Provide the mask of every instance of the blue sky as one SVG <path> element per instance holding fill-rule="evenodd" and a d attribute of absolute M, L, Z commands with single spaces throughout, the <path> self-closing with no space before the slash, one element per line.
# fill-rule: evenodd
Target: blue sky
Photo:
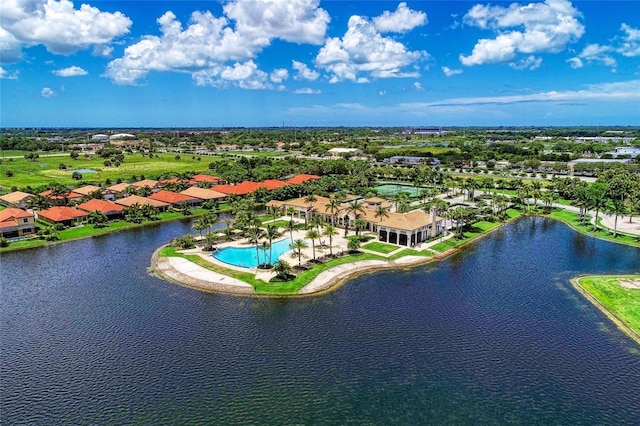
<path fill-rule="evenodd" d="M 547 0 L 542 2 L 380 1 L 258 0 L 201 1 L 1 0 L 0 11 L 0 127 L 159 127 L 288 126 L 407 126 L 411 125 L 484 126 L 640 125 L 640 2 Z"/>

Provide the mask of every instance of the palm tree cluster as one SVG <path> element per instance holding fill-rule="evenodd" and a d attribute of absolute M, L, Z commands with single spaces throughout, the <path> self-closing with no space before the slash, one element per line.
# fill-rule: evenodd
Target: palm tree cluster
<path fill-rule="evenodd" d="M 218 215 L 212 212 L 209 212 L 194 221 L 192 228 L 199 231 L 201 241 L 204 241 L 204 249 L 208 251 L 212 250 L 214 246 L 216 239 L 215 235 L 212 231 L 213 226 L 219 222 L 219 218 Z M 203 237 L 203 231 L 207 231 Z"/>

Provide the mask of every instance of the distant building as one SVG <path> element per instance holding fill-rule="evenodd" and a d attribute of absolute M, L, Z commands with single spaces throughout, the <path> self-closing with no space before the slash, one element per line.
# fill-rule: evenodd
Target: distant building
<path fill-rule="evenodd" d="M 640 148 L 626 147 L 616 147 L 614 152 L 609 152 L 613 157 L 617 157 L 623 155 L 627 156 L 627 155 L 631 158 L 635 158 L 640 155 Z"/>
<path fill-rule="evenodd" d="M 132 134 L 124 133 L 118 133 L 120 134 L 115 134 L 110 136 L 109 140 L 113 140 L 132 139 L 136 139 L 136 136 Z"/>
<path fill-rule="evenodd" d="M 388 158 L 384 159 L 383 162 L 387 164 L 394 164 L 417 165 L 428 165 L 435 166 L 441 164 L 440 160 L 438 158 L 430 157 L 424 157 L 402 156 L 395 156 Z"/>
<path fill-rule="evenodd" d="M 402 134 L 408 135 L 412 134 L 421 135 L 437 135 L 439 136 L 443 134 L 442 128 L 440 127 L 420 127 L 416 128 L 409 128 L 404 130 Z"/>
<path fill-rule="evenodd" d="M 332 155 L 330 156 L 338 157 L 344 154 L 347 154 L 354 155 L 362 153 L 361 149 L 355 148 L 344 148 L 336 147 L 338 148 L 333 148 L 327 151 Z"/>
<path fill-rule="evenodd" d="M 92 141 L 101 142 L 106 142 L 110 139 L 108 135 L 102 134 L 95 134 L 97 135 L 92 135 L 91 139 Z"/>

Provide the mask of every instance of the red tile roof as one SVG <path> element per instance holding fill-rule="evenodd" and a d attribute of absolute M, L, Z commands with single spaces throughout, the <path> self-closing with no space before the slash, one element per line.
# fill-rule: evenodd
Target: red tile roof
<path fill-rule="evenodd" d="M 42 192 L 38 195 L 41 195 L 49 198 L 53 200 L 67 198 L 68 200 L 81 198 L 84 196 L 81 194 L 72 192 L 68 192 L 64 194 L 60 195 L 52 195 L 52 190 L 47 190 Z"/>
<path fill-rule="evenodd" d="M 0 211 L 0 228 L 5 227 L 10 227 L 18 225 L 18 219 L 22 218 L 33 217 L 33 214 L 27 212 L 21 209 L 15 208 L 8 208 Z"/>
<path fill-rule="evenodd" d="M 299 174 L 295 176 L 294 176 L 286 181 L 289 184 L 300 184 L 310 180 L 320 179 L 320 176 L 307 174 Z"/>
<path fill-rule="evenodd" d="M 241 195 L 245 195 L 253 192 L 259 188 L 259 184 L 254 182 L 245 181 L 235 185 L 218 185 L 210 189 L 226 194 Z"/>
<path fill-rule="evenodd" d="M 92 212 L 97 211 L 106 215 L 111 214 L 119 213 L 123 211 L 123 206 L 110 202 L 103 200 L 96 199 L 92 199 L 84 203 L 77 205 L 78 209 L 88 212 Z"/>
<path fill-rule="evenodd" d="M 265 181 L 258 183 L 259 187 L 263 187 L 267 189 L 268 190 L 272 190 L 277 189 L 290 184 L 279 180 L 265 180 Z"/>
<path fill-rule="evenodd" d="M 146 198 L 154 200 L 163 202 L 175 205 L 180 204 L 184 202 L 190 202 L 195 200 L 195 198 L 190 196 L 174 192 L 162 190 Z"/>
<path fill-rule="evenodd" d="M 38 216 L 53 222 L 59 222 L 72 220 L 88 216 L 86 212 L 78 210 L 77 209 L 65 206 L 57 206 L 44 210 L 38 212 Z"/>
<path fill-rule="evenodd" d="M 219 177 L 203 174 L 196 174 L 191 178 L 190 183 L 192 184 L 196 184 L 202 182 L 206 182 L 217 183 L 221 180 L 220 179 Z"/>

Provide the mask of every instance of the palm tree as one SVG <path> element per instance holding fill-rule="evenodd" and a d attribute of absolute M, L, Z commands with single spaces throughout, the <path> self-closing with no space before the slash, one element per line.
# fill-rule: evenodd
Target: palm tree
<path fill-rule="evenodd" d="M 341 202 L 336 196 L 331 196 L 328 203 L 325 207 L 325 212 L 330 210 L 331 218 L 331 224 L 335 226 L 335 215 L 338 210 L 339 210 Z"/>
<path fill-rule="evenodd" d="M 360 231 L 363 227 L 367 225 L 367 221 L 359 217 L 354 221 L 355 232 L 357 233 L 354 235 L 358 236 Z"/>
<path fill-rule="evenodd" d="M 192 228 L 198 231 L 199 231 L 202 240 L 203 236 L 202 231 L 210 227 L 206 220 L 204 216 L 199 218 L 193 223 Z"/>
<path fill-rule="evenodd" d="M 310 223 L 309 223 L 311 227 L 315 226 L 318 232 L 320 232 L 320 227 L 324 224 L 324 220 L 323 220 L 321 215 L 317 214 L 314 214 L 311 219 Z"/>
<path fill-rule="evenodd" d="M 219 222 L 219 217 L 216 213 L 212 212 L 207 212 L 203 217 L 206 224 L 210 231 L 211 231 L 213 226 Z"/>
<path fill-rule="evenodd" d="M 297 239 L 291 244 L 291 248 L 294 252 L 294 256 L 297 256 L 299 262 L 299 266 L 301 266 L 302 250 L 308 248 L 308 244 L 303 240 L 301 239 Z"/>
<path fill-rule="evenodd" d="M 328 236 L 329 238 L 329 243 L 330 255 L 333 256 L 332 249 L 332 237 L 339 234 L 337 230 L 333 225 L 329 224 L 327 225 L 326 225 L 322 234 L 324 236 Z"/>
<path fill-rule="evenodd" d="M 307 239 L 311 239 L 312 243 L 312 248 L 313 258 L 314 262 L 316 260 L 315 251 L 315 239 L 319 238 L 321 236 L 320 235 L 316 230 L 312 229 L 308 231 L 307 232 L 305 236 Z"/>
<path fill-rule="evenodd" d="M 257 262 L 260 263 L 259 260 L 259 247 L 260 239 L 261 239 L 263 235 L 263 231 L 261 228 L 257 227 L 251 227 L 247 230 L 248 236 L 248 238 L 250 243 L 255 245 Z"/>
<path fill-rule="evenodd" d="M 281 279 L 286 279 L 291 273 L 292 269 L 289 263 L 283 260 L 279 260 L 274 263 L 273 268 L 274 272 L 275 272 L 277 277 Z"/>
<path fill-rule="evenodd" d="M 285 230 L 289 232 L 290 236 L 291 244 L 293 244 L 293 233 L 296 229 L 296 223 L 292 220 L 290 220 L 285 226 Z"/>
<path fill-rule="evenodd" d="M 106 224 L 108 220 L 107 216 L 100 212 L 101 211 L 95 210 L 97 211 L 90 212 L 88 215 L 87 219 L 87 223 L 95 225 L 94 226 L 94 228 L 103 228 L 107 226 Z"/>
<path fill-rule="evenodd" d="M 266 239 L 267 238 L 269 242 L 269 248 L 270 246 L 269 255 L 269 264 L 271 264 L 272 258 L 272 241 L 277 238 L 278 238 L 282 235 L 281 234 L 278 229 L 278 227 L 273 224 L 268 224 L 266 227 L 265 234 L 264 234 Z"/>
<path fill-rule="evenodd" d="M 311 194 L 310 194 L 304 199 L 304 203 L 307 204 L 307 211 L 305 215 L 305 228 L 307 225 L 307 221 L 311 208 L 312 204 L 317 201 L 317 197 L 312 193 Z"/>
<path fill-rule="evenodd" d="M 360 240 L 357 238 L 350 238 L 347 245 L 348 250 L 353 253 L 358 251 L 360 247 Z"/>
<path fill-rule="evenodd" d="M 589 204 L 590 208 L 595 209 L 596 213 L 595 218 L 593 231 L 595 232 L 598 228 L 598 219 L 599 211 L 607 207 L 608 199 L 606 193 L 606 186 L 596 183 L 590 187 L 590 199 Z"/>
<path fill-rule="evenodd" d="M 540 181 L 535 180 L 531 182 L 532 194 L 534 201 L 533 203 L 534 207 L 534 211 L 537 210 L 537 200 L 540 195 L 541 195 L 541 191 L 542 185 Z"/>
<path fill-rule="evenodd" d="M 389 213 L 388 208 L 381 205 L 376 208 L 376 209 L 374 217 L 378 219 L 381 222 L 383 218 L 387 218 L 389 217 Z"/>
<path fill-rule="evenodd" d="M 618 217 L 624 215 L 627 211 L 626 205 L 623 199 L 613 199 L 611 203 L 607 208 L 607 213 L 615 215 L 614 224 L 614 230 L 613 237 L 615 238 L 617 235 L 617 227 Z"/>
<path fill-rule="evenodd" d="M 293 215 L 297 213 L 297 211 L 293 206 L 292 208 L 291 206 L 286 209 L 286 214 L 290 215 L 290 218 L 292 222 L 293 220 Z"/>

